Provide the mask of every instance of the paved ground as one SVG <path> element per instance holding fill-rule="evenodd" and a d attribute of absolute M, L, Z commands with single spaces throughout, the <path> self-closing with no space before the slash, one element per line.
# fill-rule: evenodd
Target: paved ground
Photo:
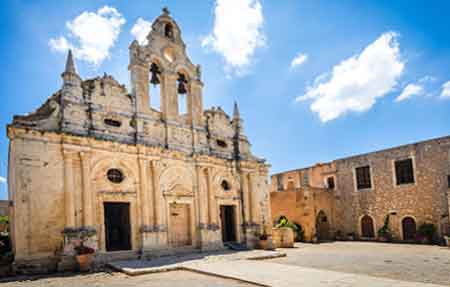
<path fill-rule="evenodd" d="M 30 277 L 21 279 L 24 281 L 18 281 L 6 283 L 0 283 L 0 287 L 91 287 L 158 287 L 202 287 L 213 286 L 236 287 L 252 287 L 257 285 L 243 283 L 239 281 L 220 278 L 187 271 L 170 271 L 172 272 L 158 273 L 131 277 L 121 273 L 99 273 L 84 275 L 67 275 L 66 277 L 36 278 L 32 281 Z"/>
<path fill-rule="evenodd" d="M 440 287 L 445 285 L 438 285 L 389 279 L 385 278 L 356 274 L 309 268 L 291 265 L 282 264 L 265 261 L 236 261 L 231 264 L 230 263 L 218 261 L 216 262 L 200 264 L 192 267 L 196 271 L 242 279 L 265 286 L 282 287 L 302 286 L 313 287 Z"/>
<path fill-rule="evenodd" d="M 155 273 L 131 277 L 124 274 L 112 273 L 100 273 L 85 275 L 73 275 L 69 277 L 57 277 L 7 283 L 0 283 L 0 287 L 6 286 L 49 287 L 106 286 L 110 287 L 129 286 L 145 287 L 150 286 L 254 286 L 234 280 L 224 279 L 223 277 L 239 279 L 256 283 L 265 286 L 350 287 L 429 287 L 450 286 L 450 249 L 436 246 L 391 244 L 352 242 L 337 242 L 316 245 L 310 244 L 297 244 L 296 248 L 280 250 L 287 253 L 287 257 L 265 260 L 247 260 L 252 252 L 259 255 L 265 251 L 254 251 L 247 253 L 224 254 L 205 256 L 184 262 L 178 262 L 180 268 L 185 268 L 194 272 L 183 270 L 160 273 Z M 132 262 L 125 264 L 129 268 L 141 269 L 150 267 L 140 262 Z M 165 267 L 159 264 L 155 267 Z M 195 272 L 199 272 L 210 275 L 199 274 Z"/>
<path fill-rule="evenodd" d="M 237 252 L 235 251 L 226 250 L 219 252 L 213 252 L 197 253 L 174 256 L 168 256 L 150 260 L 138 260 L 118 261 L 108 264 L 115 270 L 119 270 L 129 275 L 137 275 L 176 270 L 186 267 L 192 267 L 198 264 L 218 262 L 222 262 L 223 261 L 228 263 L 240 260 L 260 260 L 278 258 L 286 256 L 286 252 L 258 250 L 254 250 Z"/>
<path fill-rule="evenodd" d="M 298 248 L 282 250 L 287 253 L 286 257 L 270 260 L 270 262 L 290 265 L 349 273 L 362 274 L 371 276 L 389 278 L 399 280 L 439 284 L 446 286 L 450 286 L 450 248 L 424 245 L 396 244 L 390 244 L 362 242 L 332 242 L 334 243 L 312 244 L 296 244 Z"/>

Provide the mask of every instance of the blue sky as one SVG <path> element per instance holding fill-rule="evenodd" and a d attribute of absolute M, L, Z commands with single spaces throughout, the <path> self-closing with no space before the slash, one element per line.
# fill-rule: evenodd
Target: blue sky
<path fill-rule="evenodd" d="M 0 199 L 7 197 L 6 184 L 2 179 L 7 175 L 8 144 L 5 124 L 10 123 L 14 114 L 22 114 L 33 111 L 61 86 L 60 76 L 65 62 L 64 48 L 70 46 L 74 48 L 79 73 L 84 79 L 105 73 L 111 74 L 122 83 L 128 84 L 128 46 L 140 30 L 136 28 L 133 36 L 131 32 L 140 17 L 140 25 L 150 22 L 161 13 L 161 7 L 167 6 L 180 26 L 192 61 L 202 65 L 205 107 L 220 106 L 230 114 L 234 100 L 238 101 L 254 153 L 268 159 L 274 172 L 297 168 L 346 156 L 450 134 L 450 19 L 442 13 L 449 10 L 450 3 L 446 1 L 397 1 L 295 1 L 241 0 L 193 1 L 0 1 L 0 49 L 1 53 L 0 88 L 2 99 L 0 122 L 3 131 L 0 135 Z"/>

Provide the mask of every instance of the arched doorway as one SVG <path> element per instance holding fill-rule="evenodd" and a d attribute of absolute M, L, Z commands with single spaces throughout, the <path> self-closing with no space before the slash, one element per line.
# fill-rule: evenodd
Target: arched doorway
<path fill-rule="evenodd" d="M 323 241 L 330 240 L 330 236 L 329 234 L 330 230 L 330 226 L 329 221 L 324 211 L 320 211 L 317 216 L 316 221 L 316 226 L 317 238 L 319 241 Z"/>
<path fill-rule="evenodd" d="M 361 219 L 361 236 L 364 238 L 374 238 L 375 236 L 373 220 L 369 215 L 364 215 Z"/>
<path fill-rule="evenodd" d="M 402 222 L 403 240 L 410 241 L 411 241 L 415 240 L 416 232 L 416 224 L 415 220 L 411 217 L 406 217 L 404 218 L 403 218 Z"/>

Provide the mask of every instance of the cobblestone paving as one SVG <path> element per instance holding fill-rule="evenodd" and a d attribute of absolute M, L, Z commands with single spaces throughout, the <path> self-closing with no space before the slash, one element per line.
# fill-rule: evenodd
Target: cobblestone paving
<path fill-rule="evenodd" d="M 216 286 L 233 287 L 251 287 L 257 285 L 248 284 L 233 280 L 225 279 L 213 276 L 204 275 L 187 271 L 170 271 L 172 272 L 158 273 L 131 277 L 121 273 L 99 273 L 83 275 L 67 275 L 63 277 L 32 278 L 32 277 L 23 278 L 19 281 L 7 283 L 0 283 L 0 287 L 83 287 L 101 287 L 105 286 L 110 287 L 196 287 Z"/>
<path fill-rule="evenodd" d="M 334 243 L 310 244 L 297 244 L 295 249 L 282 249 L 288 256 L 281 258 L 273 259 L 266 261 L 276 263 L 343 272 L 361 274 L 407 281 L 438 284 L 446 286 L 450 286 L 450 248 L 436 246 L 401 244 L 390 244 L 363 242 L 332 242 Z"/>

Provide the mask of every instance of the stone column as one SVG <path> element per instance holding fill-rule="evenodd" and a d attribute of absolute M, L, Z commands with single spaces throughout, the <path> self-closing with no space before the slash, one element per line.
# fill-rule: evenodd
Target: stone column
<path fill-rule="evenodd" d="M 86 152 L 80 152 L 80 156 L 82 171 L 82 177 L 83 191 L 82 195 L 83 203 L 83 227 L 93 227 L 94 223 L 93 216 L 93 204 L 90 180 L 90 154 Z"/>
<path fill-rule="evenodd" d="M 203 168 L 199 166 L 196 167 L 197 192 L 198 210 L 198 214 L 200 226 L 204 225 L 205 226 L 209 223 L 208 214 L 209 213 L 208 208 L 208 203 L 209 199 L 207 197 L 207 190 L 203 190 L 201 185 L 201 181 L 200 178 L 204 175 Z"/>
<path fill-rule="evenodd" d="M 205 193 L 208 213 L 204 217 L 208 219 L 208 223 L 205 230 L 202 231 L 202 250 L 215 250 L 223 248 L 223 245 L 221 235 L 221 231 L 219 225 L 218 225 L 216 201 L 215 194 L 213 189 L 211 177 L 212 175 L 212 168 L 208 167 L 206 170 L 206 195 Z"/>
<path fill-rule="evenodd" d="M 248 175 L 245 173 L 244 172 L 241 176 L 242 181 L 243 199 L 243 206 L 245 217 L 244 222 L 242 223 L 247 224 L 251 222 L 251 218 L 250 199 L 249 191 L 248 186 L 249 188 L 248 181 Z"/>
<path fill-rule="evenodd" d="M 178 110 L 177 77 L 177 73 L 164 72 L 162 75 L 162 84 L 161 91 L 162 95 L 161 108 L 164 118 L 171 120 L 175 120 L 178 115 Z"/>
<path fill-rule="evenodd" d="M 253 224 L 258 224 L 260 220 L 259 220 L 258 216 L 259 212 L 259 204 L 256 192 L 254 187 L 255 179 L 253 174 L 249 174 L 248 177 L 249 192 L 250 202 L 250 206 L 251 220 Z"/>
<path fill-rule="evenodd" d="M 157 234 L 157 245 L 161 247 L 167 245 L 167 222 L 165 210 L 165 201 L 162 193 L 160 189 L 159 177 L 160 173 L 160 169 L 159 162 L 152 161 L 151 166 L 152 170 L 151 174 L 152 174 L 153 189 L 154 217 L 154 230 Z"/>
<path fill-rule="evenodd" d="M 142 229 L 146 229 L 149 228 L 150 224 L 150 205 L 148 193 L 148 162 L 147 160 L 143 158 L 139 158 L 140 181 L 140 197 L 141 201 L 140 203 L 141 207 L 142 225 Z"/>
<path fill-rule="evenodd" d="M 134 96 L 136 103 L 136 112 L 139 113 L 148 112 L 150 103 L 149 94 L 149 65 L 138 61 L 137 62 L 130 64 L 129 68 L 130 72 L 130 78 L 132 91 L 132 95 Z"/>
<path fill-rule="evenodd" d="M 73 188 L 73 153 L 68 152 L 64 150 L 64 190 L 65 212 L 65 229 L 73 229 L 76 227 L 75 220 L 74 191 Z"/>
<path fill-rule="evenodd" d="M 211 225 L 216 225 L 217 223 L 216 212 L 217 212 L 215 204 L 216 204 L 214 191 L 212 189 L 212 185 L 211 178 L 212 168 L 207 168 L 207 180 L 208 208 L 208 224 Z"/>
<path fill-rule="evenodd" d="M 190 93 L 191 101 L 192 121 L 194 125 L 194 126 L 201 125 L 201 120 L 203 113 L 202 93 L 203 83 L 199 80 L 193 80 L 191 83 L 191 95 Z"/>

